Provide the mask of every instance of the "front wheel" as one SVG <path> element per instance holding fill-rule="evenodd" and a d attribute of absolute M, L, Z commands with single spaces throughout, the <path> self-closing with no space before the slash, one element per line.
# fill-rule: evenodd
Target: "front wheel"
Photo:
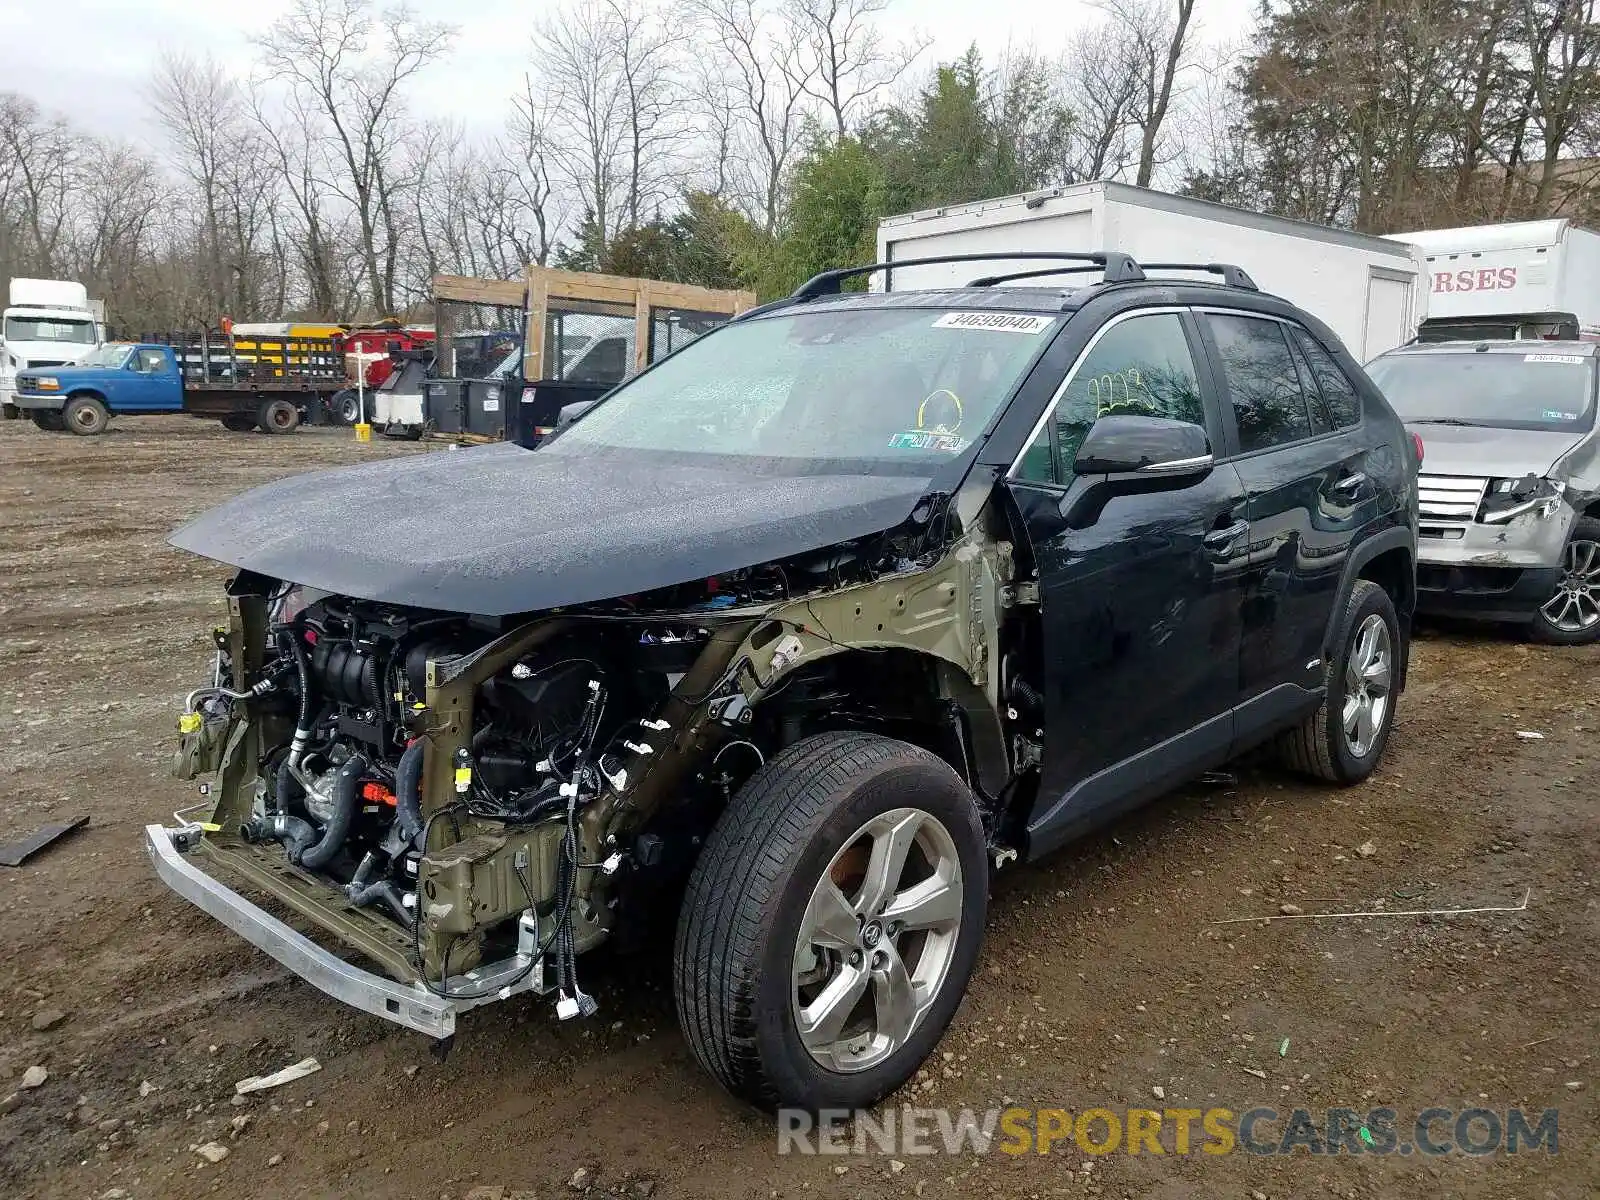
<path fill-rule="evenodd" d="M 61 414 L 66 428 L 75 435 L 92 436 L 103 433 L 108 426 L 110 414 L 101 400 L 88 396 L 72 396 L 68 401 Z"/>
<path fill-rule="evenodd" d="M 1531 627 L 1531 636 L 1542 642 L 1560 645 L 1582 645 L 1600 640 L 1600 518 L 1580 517 L 1575 524 L 1562 555 L 1560 580 L 1554 593 L 1538 610 Z"/>
<path fill-rule="evenodd" d="M 1392 728 L 1404 648 L 1392 599 L 1376 582 L 1357 579 L 1347 597 L 1324 674 L 1324 697 L 1320 708 L 1300 726 L 1284 734 L 1279 743 L 1280 756 L 1292 770 L 1333 783 L 1352 784 L 1364 780 L 1377 766 Z"/>
<path fill-rule="evenodd" d="M 835 732 L 800 741 L 759 770 L 721 816 L 691 876 L 676 934 L 674 976 L 679 1021 L 696 1058 L 729 1091 L 762 1107 L 857 1108 L 871 1105 L 903 1084 L 927 1057 L 948 1026 L 963 996 L 981 945 L 988 879 L 984 836 L 973 794 L 946 763 L 918 747 L 878 736 Z"/>
<path fill-rule="evenodd" d="M 275 399 L 262 402 L 258 410 L 256 423 L 263 432 L 271 434 L 286 434 L 294 431 L 300 423 L 300 414 L 296 405 L 285 399 Z"/>

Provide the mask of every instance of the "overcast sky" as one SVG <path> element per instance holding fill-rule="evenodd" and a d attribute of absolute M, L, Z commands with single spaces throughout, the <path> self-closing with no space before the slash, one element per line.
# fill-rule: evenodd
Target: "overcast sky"
<path fill-rule="evenodd" d="M 214 57 L 247 70 L 251 54 L 248 36 L 265 30 L 289 4 L 281 0 L 0 0 L 0 89 L 22 92 L 47 108 L 60 110 L 91 131 L 155 140 L 140 92 L 160 52 L 167 47 Z M 556 5 L 550 0 L 413 0 L 412 8 L 430 18 L 454 23 L 459 31 L 452 54 L 420 79 L 412 99 L 418 114 L 498 123 L 523 72 L 537 57 L 531 29 L 538 14 Z M 953 58 L 974 42 L 992 56 L 1010 45 L 1053 54 L 1092 10 L 1087 0 L 894 0 L 881 23 L 896 38 L 919 31 L 933 38 L 933 54 L 923 61 Z M 1199 0 L 1196 19 L 1204 42 L 1233 40 L 1246 30 L 1257 0 Z"/>

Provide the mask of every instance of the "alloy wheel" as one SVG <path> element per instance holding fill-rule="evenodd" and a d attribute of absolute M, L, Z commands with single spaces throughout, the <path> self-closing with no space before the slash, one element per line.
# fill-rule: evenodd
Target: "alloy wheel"
<path fill-rule="evenodd" d="M 1565 633 L 1583 633 L 1600 624 L 1600 543 L 1586 539 L 1574 539 L 1566 546 L 1562 560 L 1562 575 L 1555 592 L 1541 607 L 1541 614 L 1551 626 Z"/>
<path fill-rule="evenodd" d="M 875 816 L 851 836 L 822 873 L 804 913 L 795 948 L 791 994 L 792 1015 L 803 1045 L 817 1062 L 840 1073 L 862 1071 L 879 1064 L 905 1044 L 933 1004 L 945 982 L 956 949 L 963 908 L 964 883 L 954 838 L 939 820 L 920 809 L 900 808 Z"/>
<path fill-rule="evenodd" d="M 1372 613 L 1362 622 L 1354 638 L 1346 665 L 1342 725 L 1348 750 L 1355 758 L 1363 758 L 1370 753 L 1385 723 L 1392 697 L 1393 645 L 1388 625 L 1382 614 Z"/>

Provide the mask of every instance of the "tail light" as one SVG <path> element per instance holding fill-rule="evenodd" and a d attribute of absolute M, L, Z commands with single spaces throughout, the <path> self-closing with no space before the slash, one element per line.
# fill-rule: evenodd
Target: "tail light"
<path fill-rule="evenodd" d="M 1410 437 L 1416 456 L 1417 464 L 1420 467 L 1424 459 L 1424 443 L 1419 433 L 1411 432 Z"/>

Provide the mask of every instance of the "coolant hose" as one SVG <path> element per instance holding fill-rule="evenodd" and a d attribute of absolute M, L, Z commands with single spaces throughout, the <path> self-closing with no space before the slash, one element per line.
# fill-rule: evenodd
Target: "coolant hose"
<path fill-rule="evenodd" d="M 391 882 L 384 879 L 358 887 L 354 883 L 347 885 L 346 892 L 349 898 L 356 907 L 365 907 L 377 901 L 382 901 L 396 916 L 403 925 L 409 927 L 414 919 L 411 910 L 405 906 L 401 891 Z"/>
<path fill-rule="evenodd" d="M 425 743 L 419 738 L 408 745 L 397 764 L 395 789 L 396 799 L 396 823 L 399 828 L 402 845 L 410 845 L 423 828 L 420 795 Z"/>
<path fill-rule="evenodd" d="M 362 779 L 368 770 L 367 758 L 358 754 L 347 759 L 339 768 L 333 788 L 333 811 L 317 842 L 299 853 L 298 860 L 291 851 L 290 860 L 309 870 L 318 870 L 326 866 L 342 848 L 351 828 L 359 801 Z"/>

